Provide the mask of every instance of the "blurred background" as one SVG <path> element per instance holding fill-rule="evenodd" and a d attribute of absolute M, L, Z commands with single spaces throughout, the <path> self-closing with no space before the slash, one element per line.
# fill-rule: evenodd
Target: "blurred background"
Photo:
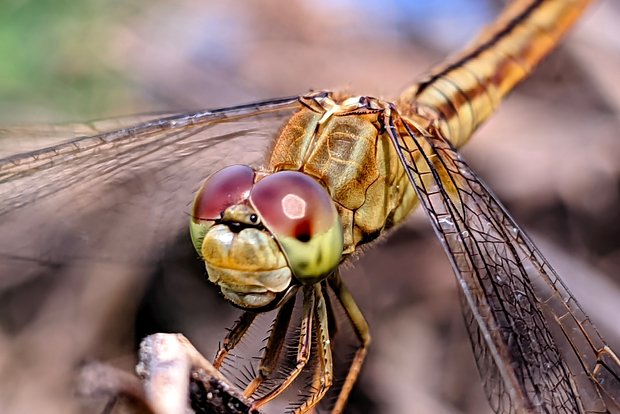
<path fill-rule="evenodd" d="M 213 108 L 302 93 L 312 89 L 329 89 L 394 99 L 405 86 L 461 47 L 498 14 L 503 2 L 491 0 L 409 1 L 264 1 L 259 3 L 183 0 L 177 2 L 125 0 L 3 0 L 0 6 L 0 126 L 25 123 L 75 122 L 138 113 Z M 609 0 L 595 3 L 557 51 L 509 99 L 463 151 L 466 158 L 536 242 L 611 345 L 620 351 L 620 185 L 620 78 L 619 5 Z M 0 411 L 10 413 L 50 413 L 99 412 L 105 404 L 99 401 L 77 402 L 72 388 L 76 365 L 85 360 L 98 359 L 132 371 L 140 338 L 153 332 L 183 332 L 209 359 L 238 314 L 207 282 L 203 266 L 196 258 L 184 228 L 170 235 L 166 250 L 146 270 L 123 277 L 62 277 L 67 265 L 21 278 L 2 273 L 0 283 Z M 453 273 L 425 217 L 418 211 L 409 221 L 347 268 L 344 276 L 369 321 L 374 340 L 347 413 L 489 413 L 462 319 Z"/>

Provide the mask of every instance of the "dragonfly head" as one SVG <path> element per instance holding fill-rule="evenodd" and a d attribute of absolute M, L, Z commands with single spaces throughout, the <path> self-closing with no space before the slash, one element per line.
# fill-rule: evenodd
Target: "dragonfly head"
<path fill-rule="evenodd" d="M 338 265 L 342 256 L 343 244 L 342 227 L 334 203 L 324 187 L 308 175 L 295 171 L 281 171 L 268 175 L 258 174 L 249 166 L 233 165 L 216 172 L 205 181 L 195 197 L 190 225 L 190 232 L 195 249 L 205 262 L 210 280 L 219 286 L 223 295 L 234 304 L 245 309 L 262 309 L 278 302 L 294 285 L 317 283 L 331 273 Z"/>

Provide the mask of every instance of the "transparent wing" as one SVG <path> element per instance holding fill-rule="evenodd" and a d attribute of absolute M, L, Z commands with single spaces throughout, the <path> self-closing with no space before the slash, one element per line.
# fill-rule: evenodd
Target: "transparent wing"
<path fill-rule="evenodd" d="M 606 413 L 620 410 L 619 364 L 617 358 L 606 345 L 584 312 L 548 263 L 491 192 L 477 177 L 451 146 L 434 130 L 429 134 L 398 118 L 390 124 L 391 135 L 409 177 L 450 259 L 459 284 L 466 323 L 487 396 L 494 411 L 498 413 L 536 412 L 545 413 Z"/>
<path fill-rule="evenodd" d="M 129 128 L 155 120 L 179 115 L 178 113 L 158 112 L 96 120 L 90 122 L 80 123 L 17 125 L 6 125 L 0 126 L 0 159 L 19 154 L 38 150 L 60 144 L 67 141 L 83 137 L 98 135 L 107 132 Z"/>
<path fill-rule="evenodd" d="M 222 166 L 234 163 L 256 164 L 284 121 L 299 105 L 297 98 L 285 98 L 224 109 L 143 119 L 129 118 L 62 127 L 21 127 L 0 129 L 0 150 L 6 157 L 0 160 L 0 288 L 43 274 L 64 272 L 80 260 L 92 264 L 147 263 L 155 259 L 178 235 L 186 233 L 188 215 L 194 192 L 209 174 Z M 22 153 L 19 148 L 41 145 L 53 145 Z"/>

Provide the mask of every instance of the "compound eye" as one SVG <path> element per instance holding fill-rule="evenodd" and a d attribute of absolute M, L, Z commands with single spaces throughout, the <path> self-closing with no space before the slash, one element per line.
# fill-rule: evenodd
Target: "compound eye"
<path fill-rule="evenodd" d="M 294 275 L 303 283 L 314 283 L 326 276 L 338 265 L 342 254 L 343 238 L 340 220 L 333 201 L 324 187 L 307 175 L 296 171 L 281 171 L 266 177 L 255 184 L 250 194 L 250 201 L 260 216 L 263 223 L 274 235 L 282 247 Z"/>
<path fill-rule="evenodd" d="M 252 168 L 242 165 L 234 165 L 223 168 L 211 175 L 202 185 L 196 195 L 193 203 L 192 216 L 190 220 L 190 233 L 194 247 L 200 256 L 202 248 L 202 243 L 209 228 L 213 225 L 213 221 L 221 218 L 221 213 L 229 207 L 247 199 L 254 182 L 254 172 Z"/>
<path fill-rule="evenodd" d="M 203 184 L 196 195 L 193 206 L 192 216 L 194 220 L 215 220 L 221 218 L 221 213 L 229 207 L 242 201 L 248 197 L 254 182 L 254 172 L 252 168 L 244 165 L 233 165 L 224 168 L 211 175 Z"/>

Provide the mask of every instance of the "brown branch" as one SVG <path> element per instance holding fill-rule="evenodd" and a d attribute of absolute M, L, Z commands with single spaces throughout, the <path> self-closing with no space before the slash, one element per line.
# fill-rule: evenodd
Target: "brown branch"
<path fill-rule="evenodd" d="M 184 414 L 192 411 L 198 414 L 261 414 L 258 410 L 251 408 L 251 402 L 201 355 L 182 334 L 155 334 L 144 339 L 140 345 L 139 363 L 135 370 L 143 381 L 124 371 L 99 363 L 90 363 L 83 368 L 79 378 L 78 393 L 85 397 L 108 397 L 111 401 L 119 396 L 128 398 L 154 414 Z"/>

